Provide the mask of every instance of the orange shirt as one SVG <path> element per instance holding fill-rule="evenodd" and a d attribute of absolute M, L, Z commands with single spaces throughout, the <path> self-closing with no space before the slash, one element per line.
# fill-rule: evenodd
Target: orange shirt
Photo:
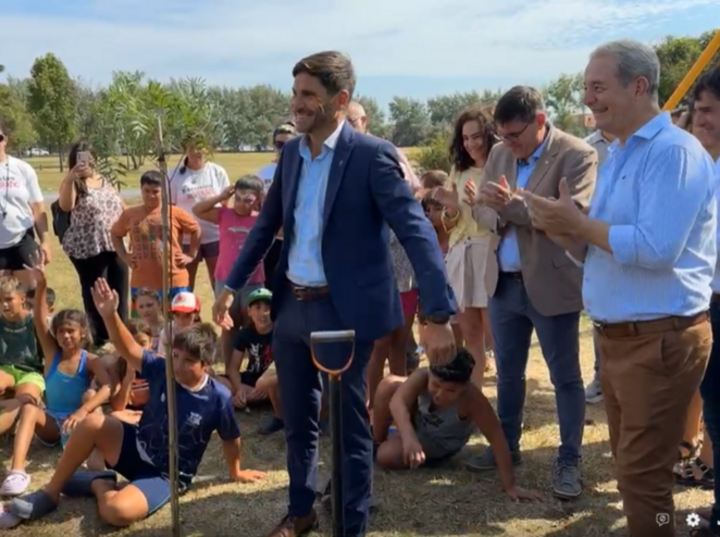
<path fill-rule="evenodd" d="M 148 288 L 156 290 L 163 290 L 163 275 L 162 266 L 163 244 L 162 219 L 160 207 L 151 211 L 142 206 L 134 206 L 124 210 L 120 217 L 112 228 L 113 235 L 122 238 L 129 234 L 130 244 L 129 254 L 133 257 L 136 267 L 131 272 L 131 288 Z M 200 228 L 194 217 L 181 208 L 173 206 L 170 211 L 170 237 L 173 256 L 171 257 L 172 273 L 171 287 L 186 287 L 190 284 L 187 270 L 177 266 L 176 256 L 182 252 L 182 236 L 188 236 L 198 232 Z"/>

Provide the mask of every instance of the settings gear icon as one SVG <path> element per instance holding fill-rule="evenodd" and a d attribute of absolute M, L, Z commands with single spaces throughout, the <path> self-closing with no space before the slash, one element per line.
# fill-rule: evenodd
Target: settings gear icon
<path fill-rule="evenodd" d="M 692 528 L 696 528 L 700 526 L 701 520 L 700 516 L 696 513 L 691 513 L 687 515 L 686 520 L 687 525 Z"/>

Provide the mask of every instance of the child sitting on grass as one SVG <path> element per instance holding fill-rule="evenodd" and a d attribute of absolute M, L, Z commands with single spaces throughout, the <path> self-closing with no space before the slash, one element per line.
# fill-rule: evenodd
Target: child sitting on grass
<path fill-rule="evenodd" d="M 274 370 L 269 369 L 273 361 L 272 346 L 273 323 L 271 319 L 271 306 L 272 294 L 269 290 L 262 288 L 251 293 L 248 298 L 248 314 L 252 323 L 238 333 L 232 358 L 226 369 L 226 375 L 215 377 L 233 392 L 233 405 L 238 409 L 244 409 L 250 405 L 269 400 L 273 408 L 273 416 L 259 426 L 259 434 L 268 435 L 284 429 L 281 411 L 278 380 Z M 249 361 L 245 371 L 239 372 L 246 355 Z"/>
<path fill-rule="evenodd" d="M 113 526 L 125 527 L 152 514 L 170 500 L 169 460 L 165 360 L 140 346 L 125 327 L 117 313 L 118 297 L 105 280 L 99 279 L 92 290 L 95 304 L 106 325 L 111 341 L 130 367 L 141 373 L 149 383 L 150 395 L 138 427 L 134 427 L 111 416 L 93 415 L 81 423 L 70 439 L 50 481 L 45 487 L 24 497 L 14 499 L 1 518 L 32 521 L 45 517 L 57 508 L 61 494 L 71 497 L 96 496 L 100 519 Z M 208 374 L 216 351 L 217 338 L 211 325 L 201 324 L 174 336 L 172 344 L 172 363 L 174 372 L 177 407 L 179 481 L 182 493 L 189 488 L 214 431 L 220 435 L 231 481 L 252 482 L 265 478 L 265 472 L 241 469 L 241 444 L 240 431 L 235 419 L 231 393 Z M 112 471 L 98 472 L 76 472 L 94 449 L 98 449 Z M 126 478 L 130 483 L 118 488 L 116 472 Z"/>
<path fill-rule="evenodd" d="M 188 291 L 184 291 L 176 294 L 171 303 L 172 329 L 172 337 L 178 334 L 188 330 L 199 321 L 201 307 L 200 302 L 196 295 Z M 165 334 L 165 330 L 163 328 L 159 337 L 159 353 L 167 357 L 172 343 L 169 339 L 169 336 Z"/>
<path fill-rule="evenodd" d="M 13 428 L 21 407 L 25 404 L 37 405 L 41 401 L 45 386 L 42 360 L 39 353 L 32 312 L 27 310 L 26 290 L 19 280 L 10 276 L 2 276 L 0 280 L 0 363 L 0 436 Z"/>
<path fill-rule="evenodd" d="M 390 469 L 417 468 L 428 462 L 445 460 L 459 453 L 465 446 L 476 428 L 487 438 L 495 454 L 498 470 L 505 491 L 513 500 L 528 499 L 540 499 L 537 493 L 524 490 L 516 486 L 510 452 L 499 421 L 491 405 L 480 389 L 471 380 L 475 360 L 465 349 L 461 349 L 453 360 L 445 365 L 419 369 L 407 378 L 392 376 L 386 377 L 378 388 L 374 407 L 373 428 L 374 441 L 377 447 L 376 460 L 381 467 Z M 393 420 L 399 433 L 388 436 L 390 425 Z"/>
<path fill-rule="evenodd" d="M 53 445 L 60 442 L 64 448 L 68 438 L 75 427 L 96 410 L 101 413 L 101 405 L 109 400 L 110 392 L 110 379 L 102 362 L 96 355 L 88 353 L 85 349 L 90 344 L 90 332 L 86 314 L 75 310 L 62 310 L 53 317 L 52 336 L 48 320 L 48 311 L 45 294 L 47 288 L 43 266 L 32 269 L 36 284 L 37 299 L 34 305 L 33 318 L 39 341 L 45 356 L 49 357 L 44 366 L 46 391 L 46 409 L 30 404 L 23 405 L 19 413 L 10 472 L 0 487 L 0 496 L 15 496 L 24 493 L 30 483 L 30 477 L 25 471 L 26 459 L 34 433 L 44 443 Z M 93 376 L 101 387 L 96 391 L 90 389 Z"/>
<path fill-rule="evenodd" d="M 162 331 L 164 322 L 162 314 L 162 306 L 159 293 L 146 287 L 138 290 L 135 296 L 135 301 L 138 318 L 145 322 L 150 328 L 152 332 L 152 352 L 160 352 L 160 335 Z"/>
<path fill-rule="evenodd" d="M 110 405 L 111 415 L 127 423 L 137 425 L 142 414 L 142 409 L 147 402 L 149 395 L 149 389 L 148 382 L 135 370 L 127 365 L 127 361 L 113 349 L 113 352 L 102 357 L 109 374 L 114 389 L 110 399 Z M 152 330 L 148 324 L 138 318 L 126 322 L 126 328 L 136 342 L 145 350 L 152 351 Z"/>
<path fill-rule="evenodd" d="M 51 317 L 54 313 L 54 307 L 56 300 L 56 293 L 52 288 L 48 287 L 46 291 L 46 301 L 48 308 L 48 312 Z M 26 294 L 26 309 L 32 312 L 34 308 L 35 293 L 35 289 L 29 289 Z"/>

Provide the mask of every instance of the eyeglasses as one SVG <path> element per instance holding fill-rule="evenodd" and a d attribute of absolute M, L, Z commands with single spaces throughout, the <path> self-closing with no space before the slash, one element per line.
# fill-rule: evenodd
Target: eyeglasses
<path fill-rule="evenodd" d="M 6 138 L 4 134 L 0 133 L 0 143 L 4 141 L 5 141 Z"/>
<path fill-rule="evenodd" d="M 274 146 L 276 150 L 281 151 L 283 148 L 286 142 L 285 141 L 281 141 L 277 140 L 279 141 L 274 141 Z"/>
<path fill-rule="evenodd" d="M 235 196 L 235 201 L 245 203 L 253 203 L 258 199 L 254 196 L 247 196 L 239 197 Z"/>
<path fill-rule="evenodd" d="M 532 123 L 531 121 L 531 123 L 527 123 L 522 129 L 518 131 L 505 134 L 504 135 L 500 135 L 500 138 L 504 140 L 517 140 L 527 129 Z"/>
<path fill-rule="evenodd" d="M 348 122 L 352 125 L 355 126 L 365 118 L 365 116 L 358 116 L 360 117 L 352 118 L 348 118 Z"/>

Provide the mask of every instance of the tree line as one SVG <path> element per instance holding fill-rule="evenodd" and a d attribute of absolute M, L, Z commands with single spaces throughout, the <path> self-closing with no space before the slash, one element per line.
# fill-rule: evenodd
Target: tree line
<path fill-rule="evenodd" d="M 157 118 L 161 118 L 166 146 L 177 148 L 188 131 L 200 131 L 214 150 L 238 151 L 268 147 L 270 134 L 276 125 L 290 117 L 288 92 L 268 85 L 235 88 L 210 85 L 201 78 L 182 78 L 161 82 L 148 77 L 142 72 L 116 71 L 107 87 L 94 87 L 78 77 L 73 77 L 58 57 L 49 53 L 36 59 L 27 78 L 8 75 L 6 83 L 0 84 L 0 121 L 11 134 L 12 150 L 20 153 L 32 147 L 42 147 L 58 154 L 62 170 L 66 148 L 79 138 L 90 141 L 100 156 L 109 162 L 110 157 L 122 154 L 125 162 L 115 164 L 136 170 L 155 149 L 157 134 Z M 474 105 L 493 105 L 507 87 L 437 96 L 426 100 L 395 96 L 389 104 L 387 114 L 372 96 L 358 96 L 368 115 L 370 131 L 391 141 L 398 146 L 432 146 L 438 149 L 446 144 L 453 121 L 464 108 Z M 542 88 L 551 120 L 561 128 L 576 135 L 586 135 L 590 129 L 584 122 L 582 73 L 565 73 Z M 666 100 L 712 38 L 714 32 L 710 31 L 698 37 L 669 36 L 655 45 L 662 64 L 660 95 L 662 101 Z"/>

